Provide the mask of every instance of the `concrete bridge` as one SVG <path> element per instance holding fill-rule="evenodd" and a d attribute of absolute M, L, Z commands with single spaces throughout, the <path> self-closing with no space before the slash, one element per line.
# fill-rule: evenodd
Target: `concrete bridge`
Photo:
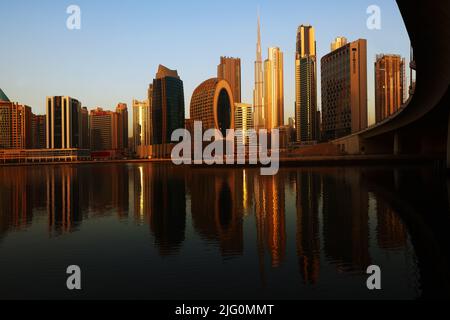
<path fill-rule="evenodd" d="M 413 67 L 416 71 L 416 79 L 415 92 L 396 114 L 378 124 L 358 133 L 331 142 L 339 146 L 341 150 L 350 155 L 393 155 L 397 156 L 412 155 L 416 156 L 420 155 L 435 156 L 439 159 L 446 160 L 447 166 L 450 170 L 450 100 L 449 96 L 450 74 L 450 2 L 446 0 L 442 1 L 419 1 L 397 0 L 398 5 L 411 41 L 414 55 Z"/>

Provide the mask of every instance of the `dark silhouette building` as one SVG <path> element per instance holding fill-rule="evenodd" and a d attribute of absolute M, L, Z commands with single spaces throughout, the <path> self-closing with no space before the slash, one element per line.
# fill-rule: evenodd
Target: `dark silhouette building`
<path fill-rule="evenodd" d="M 153 87 L 151 109 L 151 115 L 152 145 L 156 145 L 167 144 L 171 142 L 171 136 L 174 131 L 185 127 L 185 113 L 184 94 L 183 83 L 176 70 L 171 70 L 161 65 L 160 64 L 156 77 L 153 82 Z"/>

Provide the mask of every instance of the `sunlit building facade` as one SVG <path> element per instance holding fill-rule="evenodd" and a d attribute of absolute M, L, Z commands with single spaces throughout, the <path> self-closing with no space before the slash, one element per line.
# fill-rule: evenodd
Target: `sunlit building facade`
<path fill-rule="evenodd" d="M 241 103 L 241 61 L 239 58 L 225 57 L 220 57 L 220 63 L 217 69 L 217 76 L 219 79 L 228 81 L 231 87 L 235 103 Z"/>
<path fill-rule="evenodd" d="M 364 39 L 360 39 L 351 43 L 347 44 L 324 56 L 321 61 L 322 95 L 322 127 L 324 139 L 331 140 L 345 136 L 362 130 L 367 128 L 368 121 L 367 100 L 367 41 Z"/>
<path fill-rule="evenodd" d="M 265 129 L 270 130 L 283 126 L 284 122 L 284 83 L 283 60 L 284 60 L 282 51 L 276 47 L 268 48 L 268 58 L 264 64 L 264 87 Z"/>
<path fill-rule="evenodd" d="M 398 55 L 390 55 L 380 54 L 382 55 L 377 55 L 375 65 L 375 117 L 377 123 L 385 119 L 399 110 L 404 102 L 406 89 L 405 63 L 405 59 Z"/>
<path fill-rule="evenodd" d="M 0 102 L 0 149 L 25 149 L 33 147 L 32 132 L 32 115 L 30 107 L 14 102 L 10 102 L 2 91 L 2 96 Z"/>
<path fill-rule="evenodd" d="M 247 145 L 249 142 L 249 130 L 254 130 L 253 113 L 253 107 L 251 104 L 235 103 L 235 129 L 240 132 L 240 136 L 238 135 L 237 139 L 242 139 L 240 141 L 243 145 Z"/>
<path fill-rule="evenodd" d="M 295 113 L 297 127 L 296 138 L 296 142 L 311 142 L 319 139 L 320 134 L 317 130 L 316 116 L 317 108 L 317 66 L 316 49 L 315 32 L 313 27 L 308 25 L 301 25 L 298 29 L 297 34 L 297 38 L 295 68 L 295 90 L 296 94 Z"/>
<path fill-rule="evenodd" d="M 212 129 L 218 129 L 224 137 L 226 134 L 226 129 L 234 129 L 234 100 L 231 87 L 227 81 L 216 78 L 212 78 L 204 82 L 196 88 L 192 96 L 190 107 L 190 112 L 191 120 L 196 121 L 201 121 L 203 125 L 203 130 Z"/>
<path fill-rule="evenodd" d="M 147 146 L 151 144 L 151 140 L 150 109 L 150 104 L 148 99 L 144 101 L 133 100 L 133 128 L 134 148 L 136 149 L 141 146 Z"/>
<path fill-rule="evenodd" d="M 53 97 L 47 97 L 46 102 L 46 116 L 47 148 L 50 149 L 68 149 L 81 148 L 80 138 L 81 136 L 81 123 L 80 119 L 81 103 L 76 99 L 66 96 L 55 96 Z"/>

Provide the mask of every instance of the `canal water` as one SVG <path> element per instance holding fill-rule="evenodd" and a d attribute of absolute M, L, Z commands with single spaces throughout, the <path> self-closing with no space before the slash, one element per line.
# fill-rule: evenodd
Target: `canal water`
<path fill-rule="evenodd" d="M 411 299 L 449 297 L 450 275 L 448 230 L 450 225 L 448 184 L 445 175 L 431 168 L 406 167 L 282 168 L 277 176 L 261 176 L 258 169 L 233 169 L 178 167 L 167 164 L 113 164 L 109 165 L 73 165 L 0 168 L 0 298 L 53 299 L 301 299 Z M 82 270 L 82 291 L 72 292 L 66 289 L 66 267 L 77 264 Z M 380 266 L 382 290 L 369 292 L 366 284 L 368 277 L 367 268 L 372 265 Z"/>

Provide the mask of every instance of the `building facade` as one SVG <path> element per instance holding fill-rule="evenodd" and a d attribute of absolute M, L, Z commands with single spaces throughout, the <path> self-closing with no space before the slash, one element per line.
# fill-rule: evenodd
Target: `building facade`
<path fill-rule="evenodd" d="M 231 87 L 235 103 L 241 103 L 241 61 L 239 58 L 225 57 L 220 57 L 220 63 L 217 69 L 217 76 L 219 79 L 228 81 Z"/>
<path fill-rule="evenodd" d="M 203 125 L 203 130 L 212 129 L 218 129 L 225 137 L 227 129 L 234 129 L 234 100 L 231 87 L 227 81 L 216 78 L 212 78 L 204 82 L 196 88 L 192 96 L 190 107 L 190 115 L 192 121 L 201 121 Z"/>
<path fill-rule="evenodd" d="M 116 108 L 116 112 L 118 119 L 117 129 L 118 133 L 118 149 L 122 151 L 125 151 L 129 149 L 128 140 L 129 136 L 128 123 L 128 113 L 127 104 L 123 103 L 119 103 Z"/>
<path fill-rule="evenodd" d="M 375 111 L 376 123 L 383 121 L 385 119 L 399 110 L 405 101 L 406 83 L 405 59 L 398 55 L 391 55 L 380 54 L 382 55 L 377 55 L 375 65 Z"/>
<path fill-rule="evenodd" d="M 249 131 L 254 129 L 253 112 L 253 107 L 251 104 L 235 103 L 235 131 L 239 131 L 243 134 L 236 139 L 241 139 L 241 144 L 248 145 L 249 141 L 248 135 Z"/>
<path fill-rule="evenodd" d="M 334 51 L 347 44 L 348 42 L 347 38 L 343 37 L 338 37 L 332 42 L 331 47 L 331 52 Z"/>
<path fill-rule="evenodd" d="M 91 111 L 90 116 L 90 124 L 91 150 L 95 151 L 118 150 L 118 133 L 117 129 L 118 125 L 118 117 L 117 113 L 110 111 L 106 111 L 101 108 L 96 109 Z"/>
<path fill-rule="evenodd" d="M 46 131 L 47 141 L 46 145 L 48 149 L 74 149 L 81 148 L 81 120 L 81 103 L 76 99 L 66 96 L 46 97 Z"/>
<path fill-rule="evenodd" d="M 36 115 L 32 114 L 32 138 L 33 144 L 32 148 L 35 149 L 45 149 L 46 147 L 46 116 L 44 115 Z"/>
<path fill-rule="evenodd" d="M 14 102 L 7 101 L 3 97 L 4 101 L 0 101 L 0 149 L 29 149 L 33 147 L 32 134 L 32 115 L 30 107 Z"/>
<path fill-rule="evenodd" d="M 351 43 L 345 45 L 324 56 L 321 60 L 322 98 L 322 122 L 323 138 L 326 140 L 333 140 L 362 130 L 367 128 L 368 121 L 367 100 L 367 41 L 364 39 L 360 39 Z"/>
<path fill-rule="evenodd" d="M 316 49 L 315 32 L 312 26 L 301 25 L 297 31 L 296 55 L 295 66 L 296 87 L 295 91 L 296 93 L 295 112 L 297 128 L 296 137 L 296 142 L 308 142 L 317 141 L 320 134 L 317 130 L 316 116 L 317 110 L 317 66 Z"/>
<path fill-rule="evenodd" d="M 185 108 L 183 83 L 176 70 L 171 70 L 161 65 L 160 65 L 152 86 L 152 92 L 151 115 L 152 145 L 159 145 L 170 144 L 172 134 L 175 130 L 184 128 L 185 122 Z"/>
<path fill-rule="evenodd" d="M 265 128 L 269 131 L 283 126 L 284 122 L 284 87 L 283 54 L 280 49 L 276 47 L 273 47 L 268 49 L 268 58 L 265 62 L 264 67 L 264 89 Z"/>
<path fill-rule="evenodd" d="M 151 134 L 150 111 L 150 103 L 148 99 L 144 101 L 133 100 L 133 134 L 134 146 L 136 152 L 140 146 L 146 146 L 151 145 Z"/>
<path fill-rule="evenodd" d="M 81 139 L 80 144 L 81 144 L 80 148 L 85 149 L 90 149 L 90 127 L 89 112 L 87 108 L 83 107 L 80 111 L 81 131 Z"/>

